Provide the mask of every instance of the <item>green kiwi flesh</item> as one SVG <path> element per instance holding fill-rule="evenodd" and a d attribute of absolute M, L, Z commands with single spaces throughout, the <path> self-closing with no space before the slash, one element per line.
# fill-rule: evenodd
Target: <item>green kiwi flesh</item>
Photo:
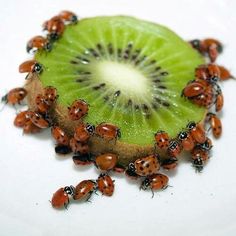
<path fill-rule="evenodd" d="M 206 110 L 197 106 L 180 96 L 185 84 L 194 78 L 194 69 L 199 65 L 204 63 L 203 58 L 182 39 L 166 27 L 127 16 L 113 16 L 111 17 L 98 17 L 83 19 L 76 24 L 67 26 L 61 38 L 53 44 L 53 48 L 50 53 L 38 52 L 34 58 L 44 66 L 44 72 L 38 76 L 43 86 L 53 86 L 57 88 L 59 96 L 57 104 L 63 109 L 68 107 L 75 99 L 84 99 L 89 105 L 89 112 L 84 121 L 96 125 L 103 122 L 108 122 L 114 124 L 120 128 L 121 132 L 120 142 L 127 144 L 142 145 L 153 145 L 154 133 L 158 130 L 166 130 L 171 137 L 175 137 L 186 125 L 190 121 L 198 122 L 202 120 Z"/>

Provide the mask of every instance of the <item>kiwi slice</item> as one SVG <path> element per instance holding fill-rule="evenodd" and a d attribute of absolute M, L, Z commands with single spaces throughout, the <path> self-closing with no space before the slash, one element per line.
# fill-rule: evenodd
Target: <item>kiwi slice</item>
<path fill-rule="evenodd" d="M 77 122 L 70 121 L 67 116 L 67 108 L 75 99 L 84 99 L 89 105 L 89 113 L 83 120 L 89 123 L 96 125 L 102 122 L 109 122 L 119 127 L 121 131 L 121 140 L 114 142 L 107 142 L 97 137 L 93 137 L 90 144 L 93 152 L 114 151 L 125 161 L 153 152 L 154 134 L 157 130 L 165 130 L 171 137 L 175 137 L 186 125 L 190 121 L 198 122 L 202 120 L 206 110 L 195 105 L 181 97 L 181 92 L 187 82 L 194 78 L 194 69 L 199 65 L 204 63 L 203 58 L 186 42 L 166 27 L 127 16 L 113 16 L 111 17 L 98 17 L 83 19 L 75 25 L 68 25 L 61 38 L 54 43 L 51 52 L 39 52 L 35 55 L 35 59 L 44 66 L 44 71 L 40 75 L 33 75 L 27 85 L 30 94 L 29 98 L 30 106 L 34 106 L 34 98 L 43 86 L 53 86 L 57 88 L 59 96 L 54 114 L 55 118 L 70 134 Z M 34 77 L 39 76 L 39 80 Z"/>

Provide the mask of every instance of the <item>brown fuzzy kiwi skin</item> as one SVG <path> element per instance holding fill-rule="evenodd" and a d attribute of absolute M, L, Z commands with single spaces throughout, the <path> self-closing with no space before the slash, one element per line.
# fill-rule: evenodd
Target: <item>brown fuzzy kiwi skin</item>
<path fill-rule="evenodd" d="M 134 144 L 129 144 L 122 142 L 118 140 L 107 141 L 98 136 L 95 134 L 89 139 L 89 146 L 92 154 L 97 155 L 108 152 L 110 152 L 118 155 L 118 163 L 123 166 L 127 166 L 130 162 L 135 160 L 138 158 L 152 154 L 156 151 L 161 154 L 161 150 L 154 150 L 154 140 L 152 145 L 148 145 L 142 146 Z M 53 124 L 59 125 L 71 138 L 74 132 L 75 127 L 82 121 L 71 121 L 68 117 L 67 107 L 62 107 L 56 104 L 49 112 L 52 119 Z M 28 105 L 30 110 L 36 110 L 35 99 L 37 95 L 43 92 L 43 86 L 37 74 L 35 73 L 33 74 L 29 74 L 25 87 L 28 93 L 27 99 L 28 101 Z"/>

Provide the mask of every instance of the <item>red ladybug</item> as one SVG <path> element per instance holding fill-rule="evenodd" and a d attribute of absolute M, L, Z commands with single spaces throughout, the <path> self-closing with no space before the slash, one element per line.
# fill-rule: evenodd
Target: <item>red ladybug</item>
<path fill-rule="evenodd" d="M 138 158 L 140 159 L 135 160 L 135 162 L 131 163 L 130 164 L 129 162 L 128 169 L 132 174 L 132 172 L 138 175 L 139 176 L 147 176 L 152 174 L 157 173 L 160 168 L 159 157 L 158 155 L 149 155 L 149 156 Z"/>
<path fill-rule="evenodd" d="M 220 71 L 220 80 L 223 81 L 230 79 L 230 78 L 235 79 L 233 75 L 231 75 L 230 71 L 223 66 L 218 65 L 218 67 Z"/>
<path fill-rule="evenodd" d="M 88 165 L 92 163 L 93 163 L 93 159 L 90 153 L 88 153 L 82 154 L 78 153 L 74 156 L 73 157 L 73 161 L 75 165 Z"/>
<path fill-rule="evenodd" d="M 195 142 L 193 138 L 190 134 L 189 132 L 183 131 L 179 133 L 178 138 L 181 143 L 182 146 L 185 151 L 189 151 L 193 149 L 195 144 Z"/>
<path fill-rule="evenodd" d="M 168 176 L 161 174 L 152 174 L 154 175 L 147 176 L 142 183 L 140 187 L 140 189 L 146 190 L 149 189 L 152 191 L 152 196 L 153 198 L 154 194 L 153 190 L 157 190 L 166 189 L 168 187 L 168 183 L 169 179 Z"/>
<path fill-rule="evenodd" d="M 177 139 L 172 139 L 172 141 L 171 139 L 167 150 L 168 156 L 172 157 L 176 157 L 180 154 L 182 150 L 182 146 L 181 145 Z"/>
<path fill-rule="evenodd" d="M 61 11 L 59 14 L 59 16 L 61 19 L 62 20 L 66 22 L 74 24 L 78 22 L 78 17 L 73 12 L 64 10 L 65 11 Z"/>
<path fill-rule="evenodd" d="M 73 199 L 76 200 L 80 200 L 86 198 L 86 201 L 90 201 L 89 200 L 91 196 L 97 189 L 97 183 L 95 181 L 91 180 L 82 180 L 75 188 L 75 192 L 73 196 Z"/>
<path fill-rule="evenodd" d="M 95 128 L 93 125 L 81 123 L 75 128 L 74 138 L 78 141 L 80 142 L 84 142 L 83 143 L 88 141 L 91 135 L 93 135 Z"/>
<path fill-rule="evenodd" d="M 197 143 L 204 143 L 206 141 L 206 137 L 204 128 L 200 124 L 196 124 L 196 123 L 192 121 L 188 123 L 187 128 L 190 133 L 190 134 Z"/>
<path fill-rule="evenodd" d="M 40 113 L 32 111 L 29 111 L 27 114 L 27 118 L 29 118 L 35 126 L 36 126 L 42 129 L 47 128 L 50 126 L 49 122 L 45 119 L 43 117 Z"/>
<path fill-rule="evenodd" d="M 68 114 L 70 119 L 74 121 L 77 120 L 78 120 L 87 114 L 89 109 L 88 104 L 83 100 L 76 100 L 76 102 L 75 100 L 69 108 L 68 106 Z"/>
<path fill-rule="evenodd" d="M 28 53 L 30 52 L 34 52 L 38 50 L 44 50 L 48 52 L 51 51 L 52 47 L 51 43 L 45 38 L 41 36 L 36 36 L 32 38 L 28 41 L 26 49 Z"/>
<path fill-rule="evenodd" d="M 191 152 L 193 164 L 194 168 L 195 166 L 196 171 L 201 172 L 203 169 L 205 163 L 209 158 L 209 156 L 208 151 L 207 151 L 203 149 L 199 146 L 196 146 Z"/>
<path fill-rule="evenodd" d="M 68 136 L 63 129 L 62 129 L 58 126 L 53 126 L 51 129 L 51 133 L 53 138 L 56 140 L 57 144 L 68 146 L 69 145 L 69 141 L 70 141 Z"/>
<path fill-rule="evenodd" d="M 204 64 L 199 66 L 195 69 L 195 73 L 196 81 L 203 80 L 207 81 L 210 84 L 214 84 L 219 81 L 220 77 L 220 70 L 218 66 L 214 64 Z"/>
<path fill-rule="evenodd" d="M 59 38 L 63 33 L 65 29 L 65 26 L 62 20 L 59 16 L 55 16 L 50 19 L 51 20 L 46 21 L 43 25 L 43 29 L 47 31 L 48 31 L 49 35 L 48 36 L 50 40 L 55 40 Z"/>
<path fill-rule="evenodd" d="M 159 147 L 161 149 L 167 149 L 169 145 L 169 135 L 164 131 L 157 131 L 155 135 L 155 140 L 157 147 Z"/>
<path fill-rule="evenodd" d="M 20 64 L 19 68 L 19 72 L 22 73 L 35 73 L 40 74 L 42 72 L 43 68 L 43 66 L 35 60 L 33 58 L 32 60 L 28 60 Z"/>
<path fill-rule="evenodd" d="M 102 173 L 103 174 L 100 174 L 97 180 L 97 187 L 100 192 L 104 195 L 107 196 L 112 196 L 114 191 L 114 180 L 112 180 L 110 176 L 106 174 Z"/>
<path fill-rule="evenodd" d="M 6 103 L 6 104 L 8 103 L 12 105 L 19 104 L 20 104 L 23 99 L 27 96 L 27 93 L 26 89 L 19 87 L 17 88 L 11 89 L 8 93 L 1 98 L 1 101 Z"/>
<path fill-rule="evenodd" d="M 213 147 L 211 139 L 207 137 L 205 142 L 201 144 L 197 144 L 196 146 L 197 146 L 202 149 L 202 150 L 207 151 L 209 152 L 212 148 Z"/>
<path fill-rule="evenodd" d="M 162 160 L 161 165 L 162 168 L 166 170 L 173 170 L 177 167 L 178 163 L 178 159 L 174 157 L 169 157 L 169 158 Z"/>
<path fill-rule="evenodd" d="M 14 121 L 14 125 L 17 127 L 23 127 L 29 119 L 27 115 L 28 111 L 23 111 L 19 113 L 18 113 L 15 118 Z"/>
<path fill-rule="evenodd" d="M 43 90 L 45 101 L 49 106 L 53 106 L 51 105 L 56 101 L 58 97 L 57 90 L 56 88 L 51 86 L 48 86 L 43 89 Z"/>
<path fill-rule="evenodd" d="M 75 188 L 72 186 L 66 186 L 66 187 L 58 189 L 53 195 L 51 202 L 52 206 L 52 207 L 57 208 L 65 207 L 66 209 L 69 202 L 69 195 L 73 196 L 75 191 Z"/>
<path fill-rule="evenodd" d="M 223 94 L 220 89 L 220 91 L 219 91 L 218 89 L 215 102 L 215 111 L 218 112 L 222 110 L 224 103 L 224 99 Z"/>
<path fill-rule="evenodd" d="M 197 96 L 203 94 L 205 90 L 205 86 L 202 84 L 196 81 L 194 81 L 188 84 L 187 85 L 183 90 L 182 92 L 182 96 L 184 96 L 188 98 L 196 97 Z"/>
<path fill-rule="evenodd" d="M 65 155 L 71 153 L 72 151 L 70 147 L 71 146 L 59 144 L 55 147 L 55 153 Z"/>
<path fill-rule="evenodd" d="M 109 140 L 116 139 L 121 137 L 120 129 L 116 126 L 112 124 L 108 123 L 102 123 L 98 125 L 97 125 L 95 129 L 95 133 L 99 136 L 107 140 Z"/>
<path fill-rule="evenodd" d="M 74 138 L 71 138 L 70 141 L 70 146 L 73 152 L 74 153 L 85 154 L 89 153 L 89 147 L 87 143 L 83 143 L 79 142 Z"/>
<path fill-rule="evenodd" d="M 115 154 L 110 153 L 107 153 L 100 155 L 95 158 L 95 163 L 97 167 L 98 168 L 103 171 L 108 171 L 113 169 L 116 165 L 118 161 L 118 156 Z"/>
<path fill-rule="evenodd" d="M 212 113 L 208 113 L 207 116 L 207 118 L 210 123 L 212 130 L 213 134 L 215 138 L 219 138 L 221 136 L 222 132 L 222 125 L 221 120 L 215 115 L 217 114 Z"/>
<path fill-rule="evenodd" d="M 38 113 L 39 111 L 42 114 L 44 114 L 48 112 L 50 108 L 50 107 L 46 101 L 45 100 L 45 96 L 41 95 L 43 94 L 38 94 L 35 99 L 35 102 Z"/>

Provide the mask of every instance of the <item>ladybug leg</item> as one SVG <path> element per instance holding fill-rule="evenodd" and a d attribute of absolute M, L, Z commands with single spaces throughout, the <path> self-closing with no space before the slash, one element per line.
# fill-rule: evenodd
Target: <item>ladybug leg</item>
<path fill-rule="evenodd" d="M 86 202 L 88 202 L 92 203 L 92 201 L 90 201 L 90 199 L 94 191 L 90 191 L 88 196 L 86 200 Z"/>
<path fill-rule="evenodd" d="M 67 211 L 68 209 L 69 200 L 68 203 L 64 203 L 64 207 Z"/>
<path fill-rule="evenodd" d="M 151 187 L 152 197 L 151 198 L 155 197 L 154 196 L 154 192 L 152 188 Z"/>

